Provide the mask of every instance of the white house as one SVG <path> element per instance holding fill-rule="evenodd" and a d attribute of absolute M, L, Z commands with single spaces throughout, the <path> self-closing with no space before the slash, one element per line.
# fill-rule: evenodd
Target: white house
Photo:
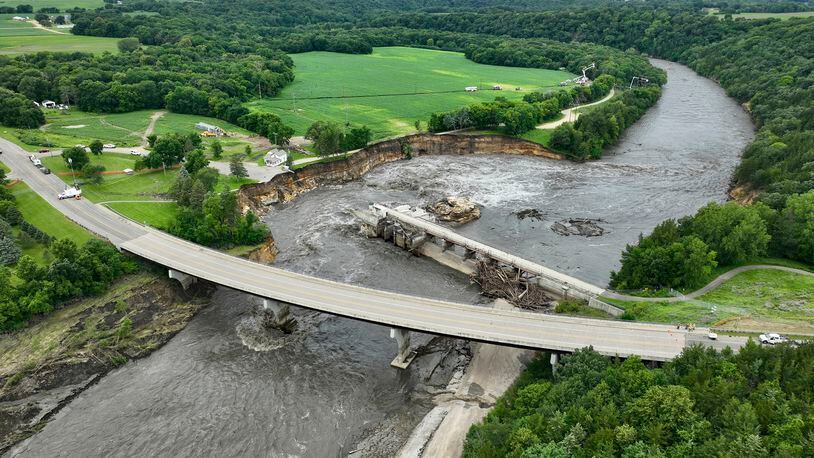
<path fill-rule="evenodd" d="M 478 91 L 478 87 L 476 86 L 467 86 L 469 87 L 465 87 L 466 92 L 474 92 Z"/>
<path fill-rule="evenodd" d="M 57 104 L 53 101 L 49 100 L 44 100 L 41 105 L 46 108 L 56 108 Z"/>
<path fill-rule="evenodd" d="M 26 21 L 30 18 L 26 17 L 15 16 L 14 15 L 13 20 L 18 21 Z"/>
<path fill-rule="evenodd" d="M 264 162 L 267 167 L 274 167 L 278 166 L 285 165 L 288 157 L 288 153 L 284 150 L 280 149 L 273 149 L 266 153 L 264 157 Z"/>

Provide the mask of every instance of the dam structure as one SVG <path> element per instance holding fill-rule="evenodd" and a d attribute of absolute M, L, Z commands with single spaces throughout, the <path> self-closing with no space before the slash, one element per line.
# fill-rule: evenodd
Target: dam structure
<path fill-rule="evenodd" d="M 622 310 L 602 302 L 598 299 L 606 290 L 600 287 L 469 238 L 434 222 L 429 214 L 420 209 L 412 209 L 408 206 L 393 208 L 380 204 L 372 204 L 367 211 L 356 211 L 356 215 L 361 221 L 361 231 L 370 237 L 379 237 L 413 253 L 430 257 L 447 266 L 467 274 L 473 273 L 479 261 L 492 263 L 533 281 L 546 291 L 559 298 L 572 298 L 586 301 L 591 306 L 605 311 L 614 316 L 621 314 Z"/>

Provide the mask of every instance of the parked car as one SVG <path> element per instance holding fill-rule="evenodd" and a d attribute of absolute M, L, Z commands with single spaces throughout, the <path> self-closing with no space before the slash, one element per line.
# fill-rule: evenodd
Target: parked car
<path fill-rule="evenodd" d="M 38 153 L 47 153 L 51 152 L 47 149 L 42 149 L 38 150 Z"/>
<path fill-rule="evenodd" d="M 105 144 L 104 143 L 103 148 L 108 149 L 112 149 L 116 147 L 116 145 L 114 144 Z"/>
<path fill-rule="evenodd" d="M 51 172 L 49 168 L 45 167 L 41 167 L 40 169 L 42 173 L 46 175 L 51 174 Z"/>
<path fill-rule="evenodd" d="M 784 343 L 788 342 L 787 338 L 776 333 L 767 333 L 759 335 L 759 339 L 762 344 L 767 344 L 772 345 Z"/>

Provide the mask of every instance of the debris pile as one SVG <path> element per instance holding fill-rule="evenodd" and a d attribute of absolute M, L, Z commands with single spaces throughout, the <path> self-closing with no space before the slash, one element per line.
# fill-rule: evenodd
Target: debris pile
<path fill-rule="evenodd" d="M 551 311 L 556 303 L 535 281 L 517 273 L 510 273 L 500 267 L 483 261 L 479 261 L 475 272 L 471 274 L 471 280 L 479 284 L 484 295 L 494 298 L 502 298 L 521 308 L 539 311 Z"/>

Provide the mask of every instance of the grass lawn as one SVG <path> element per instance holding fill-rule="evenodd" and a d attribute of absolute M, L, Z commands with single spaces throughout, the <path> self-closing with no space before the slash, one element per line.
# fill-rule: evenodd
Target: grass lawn
<path fill-rule="evenodd" d="M 322 52 L 293 54 L 296 78 L 278 97 L 251 102 L 247 105 L 253 109 L 275 112 L 301 136 L 314 120 L 348 121 L 356 125 L 367 125 L 373 132 L 374 139 L 413 131 L 416 119 L 426 122 L 431 112 L 449 110 L 474 103 L 493 100 L 497 95 L 516 100 L 529 91 L 559 88 L 558 82 L 574 76 L 566 72 L 538 69 L 505 67 L 478 64 L 468 60 L 460 53 L 401 47 L 375 48 L 371 55 L 356 55 Z M 486 88 L 500 84 L 504 91 L 481 90 L 477 92 L 464 92 L 466 86 Z"/>
<path fill-rule="evenodd" d="M 155 112 L 151 110 L 144 110 L 127 113 L 101 115 L 72 109 L 66 112 L 62 112 L 58 110 L 45 110 L 46 118 L 46 124 L 39 129 L 20 129 L 4 127 L 0 131 L 0 135 L 18 144 L 28 151 L 35 151 L 42 148 L 65 148 L 80 144 L 88 145 L 93 139 L 98 139 L 105 143 L 112 143 L 123 147 L 140 145 L 142 134 L 148 126 L 150 116 Z"/>
<path fill-rule="evenodd" d="M 18 183 L 11 188 L 17 200 L 17 206 L 27 221 L 48 234 L 56 238 L 68 238 L 80 245 L 94 237 L 88 231 L 71 221 L 32 190 L 24 183 Z"/>
<path fill-rule="evenodd" d="M 12 54 L 33 53 L 41 51 L 68 52 L 86 52 L 99 53 L 107 51 L 113 53 L 118 53 L 117 38 L 94 37 L 74 35 L 69 33 L 55 33 L 33 27 L 30 23 L 11 20 L 17 14 L 2 14 L 0 18 L 0 54 Z M 11 3 L 5 2 L 0 2 L 0 6 Z M 62 3 L 62 0 L 56 0 L 55 3 Z M 30 17 L 34 14 L 25 14 Z"/>
<path fill-rule="evenodd" d="M 814 277 L 776 270 L 765 269 L 743 272 L 696 300 L 669 303 L 665 302 L 653 303 L 607 300 L 629 311 L 637 320 L 670 323 L 694 323 L 698 325 L 716 326 L 754 331 L 778 330 L 791 333 L 814 333 Z"/>
<path fill-rule="evenodd" d="M 248 136 L 253 134 L 235 125 L 219 119 L 196 115 L 182 114 L 167 112 L 156 123 L 154 133 L 160 136 L 169 133 L 177 133 L 200 132 L 195 126 L 196 123 L 202 122 L 220 127 L 230 133 L 235 133 Z M 227 139 L 220 139 L 223 141 Z"/>
<path fill-rule="evenodd" d="M 165 229 L 175 216 L 178 208 L 176 202 L 147 202 L 143 203 L 127 202 L 110 202 L 106 206 L 132 220 L 160 229 Z"/>
<path fill-rule="evenodd" d="M 545 146 L 549 146 L 549 143 L 554 130 L 555 129 L 534 129 L 519 136 L 522 138 Z"/>
<path fill-rule="evenodd" d="M 11 171 L 11 169 L 7 166 L 1 162 L 0 163 L 0 170 L 2 170 L 7 173 Z"/>
<path fill-rule="evenodd" d="M 121 171 L 128 168 L 133 169 L 137 157 L 132 155 L 119 153 L 103 152 L 99 157 L 89 153 L 90 163 L 101 165 L 105 167 L 107 171 Z M 71 171 L 60 154 L 53 156 L 40 158 L 44 165 L 50 169 L 54 173 L 63 173 Z M 106 175 L 106 178 L 111 178 L 111 175 Z"/>

